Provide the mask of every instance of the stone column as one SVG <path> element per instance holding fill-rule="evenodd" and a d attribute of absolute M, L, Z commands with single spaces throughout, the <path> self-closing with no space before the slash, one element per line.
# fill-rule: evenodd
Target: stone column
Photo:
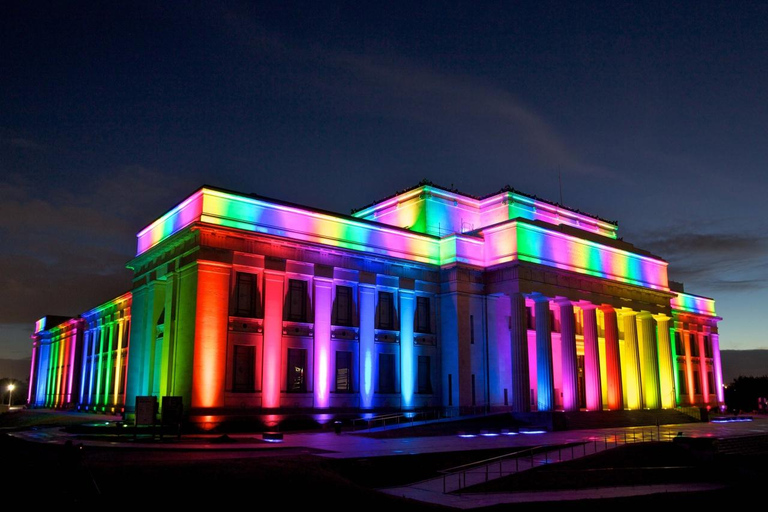
<path fill-rule="evenodd" d="M 584 359 L 586 405 L 587 410 L 594 411 L 602 410 L 602 395 L 600 373 L 598 334 L 596 306 L 589 304 L 585 304 L 581 306 L 583 314 Z"/>
<path fill-rule="evenodd" d="M 579 411 L 578 385 L 578 366 L 576 346 L 574 310 L 573 305 L 569 300 L 558 300 L 560 311 L 560 316 L 562 379 L 563 407 L 564 411 Z"/>
<path fill-rule="evenodd" d="M 616 312 L 610 305 L 601 307 L 604 317 L 604 329 L 606 360 L 607 394 L 607 405 L 610 410 L 623 410 L 623 397 L 621 369 L 618 324 Z"/>
<path fill-rule="evenodd" d="M 642 312 L 637 315 L 639 330 L 639 346 L 643 404 L 646 409 L 661 409 L 659 373 L 659 362 L 657 344 L 656 325 L 654 320 L 650 313 L 646 312 Z"/>
<path fill-rule="evenodd" d="M 400 372 L 401 408 L 404 410 L 412 410 L 414 407 L 414 395 L 416 384 L 417 373 L 416 356 L 414 348 L 414 328 L 415 298 L 413 290 L 404 289 L 400 288 L 398 293 L 400 301 L 399 315 L 400 317 Z"/>
<path fill-rule="evenodd" d="M 622 356 L 622 368 L 625 378 L 626 405 L 629 410 L 637 410 L 642 409 L 642 388 L 639 357 L 637 333 L 637 322 L 636 313 L 631 310 L 622 310 L 621 314 L 624 327 L 624 348 Z"/>
<path fill-rule="evenodd" d="M 283 319 L 284 287 L 285 277 L 283 272 L 265 270 L 264 314 L 263 339 L 264 337 L 262 383 L 262 404 L 264 408 L 278 408 L 280 404 L 280 398 L 282 367 L 281 353 L 282 349 Z"/>
<path fill-rule="evenodd" d="M 375 385 L 374 377 L 375 373 L 375 333 L 374 329 L 376 290 L 375 285 L 359 283 L 359 298 L 360 302 L 359 313 L 359 323 L 360 331 L 359 335 L 360 379 L 360 406 L 362 410 L 372 409 Z"/>
<path fill-rule="evenodd" d="M 511 388 L 512 400 L 512 411 L 517 412 L 530 412 L 530 380 L 527 333 L 527 313 L 524 295 L 518 292 L 509 293 L 511 303 L 510 314 L 511 359 L 512 375 L 512 384 Z"/>
<path fill-rule="evenodd" d="M 714 366 L 715 378 L 716 394 L 719 407 L 720 406 L 724 405 L 725 401 L 724 399 L 723 380 L 721 361 L 719 343 L 719 334 L 715 333 L 710 334 L 712 344 L 713 366 Z"/>
<path fill-rule="evenodd" d="M 549 299 L 540 295 L 536 295 L 535 301 L 536 343 L 537 381 L 538 411 L 552 411 L 554 408 L 554 389 L 553 366 L 550 320 Z"/>
<path fill-rule="evenodd" d="M 674 363 L 672 355 L 671 343 L 669 327 L 669 317 L 665 315 L 655 315 L 656 324 L 659 367 L 659 379 L 661 403 L 661 407 L 666 408 L 674 408 L 676 405 L 675 388 Z"/>

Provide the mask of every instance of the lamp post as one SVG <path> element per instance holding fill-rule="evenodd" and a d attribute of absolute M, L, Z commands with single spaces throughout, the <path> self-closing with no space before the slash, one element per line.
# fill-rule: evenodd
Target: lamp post
<path fill-rule="evenodd" d="M 10 384 L 8 385 L 9 395 L 9 410 L 11 406 L 12 391 L 14 390 L 15 386 L 14 384 Z"/>

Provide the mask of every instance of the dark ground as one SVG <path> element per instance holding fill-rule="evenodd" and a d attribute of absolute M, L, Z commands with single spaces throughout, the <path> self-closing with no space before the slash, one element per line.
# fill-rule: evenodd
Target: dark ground
<path fill-rule="evenodd" d="M 439 475 L 439 470 L 499 455 L 492 451 L 443 453 L 330 460 L 304 449 L 292 448 L 244 452 L 189 452 L 91 447 L 68 451 L 64 445 L 26 442 L 7 434 L 16 427 L 35 428 L 40 425 L 65 427 L 66 423 L 77 423 L 77 416 L 41 415 L 25 410 L 0 415 L 0 463 L 3 489 L 15 502 L 39 506 L 75 505 L 81 510 L 110 508 L 140 510 L 184 506 L 203 507 L 229 505 L 252 507 L 267 506 L 290 510 L 306 506 L 343 509 L 395 509 L 399 512 L 449 509 L 445 507 L 404 499 L 379 492 L 375 489 L 396 486 Z M 750 500 L 764 489 L 768 473 L 759 454 L 722 457 L 703 457 L 674 442 L 624 446 L 577 460 L 545 466 L 524 473 L 489 482 L 481 491 L 539 490 L 673 482 L 717 482 L 727 485 L 727 489 L 684 494 L 672 493 L 615 499 L 544 502 L 492 506 L 482 510 L 540 511 L 560 505 L 592 510 L 614 510 L 620 506 L 647 507 L 685 504 L 686 508 L 733 504 Z M 378 435 L 435 435 L 436 426 L 427 425 Z M 444 426 L 452 436 L 460 424 Z"/>

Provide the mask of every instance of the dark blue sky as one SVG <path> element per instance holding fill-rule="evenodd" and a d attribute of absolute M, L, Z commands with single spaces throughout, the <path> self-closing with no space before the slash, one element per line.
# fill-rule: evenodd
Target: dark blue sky
<path fill-rule="evenodd" d="M 3 1 L 0 10 L 0 357 L 23 358 L 30 354 L 29 337 L 34 321 L 45 315 L 76 315 L 129 289 L 131 273 L 124 267 L 135 251 L 135 233 L 203 183 L 345 213 L 427 179 L 478 196 L 507 186 L 617 222 L 623 239 L 670 261 L 670 279 L 684 282 L 688 292 L 715 298 L 724 349 L 768 348 L 762 316 L 768 298 L 766 233 L 768 177 L 768 36 L 768 4 L 757 2 L 384 2 L 372 7 L 365 2 L 124 2 L 55 2 Z"/>

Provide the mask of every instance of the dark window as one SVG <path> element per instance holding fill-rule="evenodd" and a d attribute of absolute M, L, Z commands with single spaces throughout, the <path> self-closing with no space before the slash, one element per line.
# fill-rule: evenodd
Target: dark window
<path fill-rule="evenodd" d="M 303 280 L 297 280 L 291 279 L 289 282 L 289 292 L 288 303 L 287 320 L 292 321 L 305 322 L 307 318 L 307 282 Z"/>
<path fill-rule="evenodd" d="M 716 393 L 714 376 L 713 372 L 708 372 L 708 377 L 709 393 L 714 394 Z"/>
<path fill-rule="evenodd" d="M 694 386 L 694 394 L 700 394 L 701 392 L 700 385 L 699 372 L 694 370 L 693 374 Z"/>
<path fill-rule="evenodd" d="M 353 325 L 352 318 L 352 308 L 353 304 L 352 293 L 353 288 L 346 286 L 336 286 L 336 298 L 334 306 L 335 325 L 349 326 Z"/>
<path fill-rule="evenodd" d="M 698 357 L 699 355 L 698 344 L 696 336 L 693 334 L 689 334 L 689 340 L 691 355 L 693 357 Z"/>
<path fill-rule="evenodd" d="M 473 344 L 475 343 L 474 322 L 474 316 L 470 314 L 470 343 Z"/>
<path fill-rule="evenodd" d="M 233 375 L 233 392 L 254 392 L 254 369 L 255 353 L 254 346 L 234 345 Z"/>
<path fill-rule="evenodd" d="M 336 392 L 343 393 L 347 393 L 352 391 L 352 353 L 348 351 L 336 351 Z"/>
<path fill-rule="evenodd" d="M 394 308 L 393 293 L 389 292 L 379 291 L 379 299 L 377 321 L 377 328 L 381 329 L 394 330 Z"/>
<path fill-rule="evenodd" d="M 681 356 L 686 354 L 685 353 L 684 347 L 682 342 L 681 333 L 677 331 L 674 332 L 675 343 L 675 347 L 676 355 L 677 355 Z"/>
<path fill-rule="evenodd" d="M 556 321 L 554 313 L 551 309 L 548 313 L 549 315 L 549 322 L 550 332 L 559 332 L 559 329 L 557 329 Z"/>
<path fill-rule="evenodd" d="M 430 360 L 430 356 L 418 356 L 418 394 L 432 394 Z"/>
<path fill-rule="evenodd" d="M 532 307 L 528 306 L 526 306 L 526 325 L 528 330 L 531 330 L 535 329 L 534 317 L 532 309 Z"/>
<path fill-rule="evenodd" d="M 711 340 L 709 336 L 705 335 L 703 341 L 704 341 L 705 357 L 710 358 L 712 357 L 712 347 Z"/>
<path fill-rule="evenodd" d="M 417 297 L 416 331 L 422 333 L 431 333 L 431 324 L 430 301 L 429 297 Z"/>
<path fill-rule="evenodd" d="M 244 317 L 255 317 L 257 313 L 257 289 L 256 274 L 238 272 L 236 278 L 235 304 L 234 315 Z"/>
<path fill-rule="evenodd" d="M 395 393 L 395 359 L 394 354 L 387 354 L 383 353 L 379 355 L 379 393 Z"/>
<path fill-rule="evenodd" d="M 678 375 L 678 379 L 679 393 L 682 394 L 686 394 L 687 392 L 687 381 L 685 372 L 683 370 L 679 370 Z"/>
<path fill-rule="evenodd" d="M 307 357 L 305 349 L 292 349 L 288 348 L 288 374 L 287 391 L 293 393 L 303 393 L 307 391 L 306 380 L 306 363 Z"/>

